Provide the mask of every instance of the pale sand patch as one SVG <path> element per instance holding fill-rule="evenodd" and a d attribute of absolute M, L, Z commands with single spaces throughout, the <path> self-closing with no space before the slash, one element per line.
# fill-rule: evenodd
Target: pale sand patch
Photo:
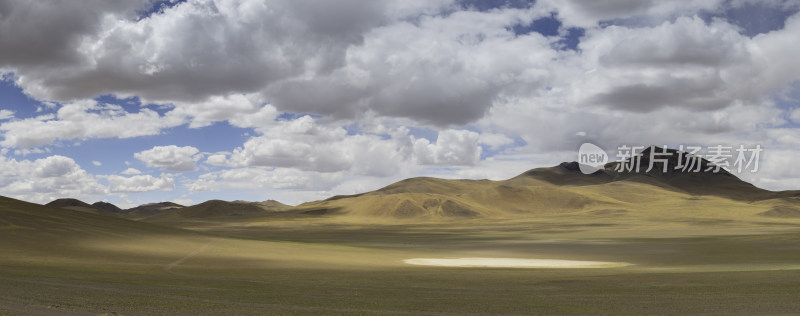
<path fill-rule="evenodd" d="M 416 258 L 403 260 L 405 264 L 434 266 L 457 267 L 489 267 L 512 268 L 604 268 L 628 266 L 633 264 L 622 262 L 579 261 L 575 260 L 539 259 L 498 258 L 483 258 L 477 257 L 475 258 Z"/>

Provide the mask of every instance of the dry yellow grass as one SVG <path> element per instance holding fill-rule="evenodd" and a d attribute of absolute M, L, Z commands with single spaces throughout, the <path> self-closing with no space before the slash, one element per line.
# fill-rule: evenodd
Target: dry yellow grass
<path fill-rule="evenodd" d="M 613 179 L 605 175 L 585 177 L 562 167 L 535 170 L 506 181 L 475 181 L 420 178 L 405 180 L 374 192 L 307 203 L 287 211 L 266 213 L 234 203 L 212 203 L 182 212 L 177 209 L 149 220 L 181 229 L 70 210 L 51 208 L 0 197 L 0 292 L 0 314 L 120 313 L 125 314 L 375 314 L 398 313 L 445 314 L 591 314 L 794 313 L 800 306 L 797 296 L 800 282 L 800 218 L 795 217 L 798 199 L 791 193 L 744 192 L 759 199 L 733 199 L 727 194 L 702 194 L 642 175 Z M 407 263 L 415 258 L 448 259 L 471 258 L 470 267 L 415 266 Z M 578 269 L 548 269 L 533 259 L 575 263 Z M 514 269 L 508 262 L 524 262 L 539 269 Z M 576 262 L 597 262 L 602 269 L 585 269 Z M 489 268 L 487 262 L 507 266 Z M 747 185 L 731 185 L 743 191 Z"/>

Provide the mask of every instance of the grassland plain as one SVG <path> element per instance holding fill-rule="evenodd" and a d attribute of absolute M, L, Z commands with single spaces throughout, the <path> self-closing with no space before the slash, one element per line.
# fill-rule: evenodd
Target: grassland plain
<path fill-rule="evenodd" d="M 138 214 L 138 221 L 71 209 L 59 209 L 0 197 L 0 314 L 59 314 L 207 315 L 230 314 L 420 314 L 424 315 L 543 314 L 790 314 L 800 310 L 800 218 L 797 214 L 797 192 L 772 192 L 761 190 L 728 176 L 703 175 L 693 178 L 601 174 L 585 177 L 566 165 L 535 170 L 506 181 L 476 181 L 411 178 L 372 192 L 317 201 L 290 208 L 277 204 L 258 210 L 253 204 L 212 201 L 190 208 L 174 207 L 152 215 Z M 406 259 L 505 258 L 624 262 L 632 265 L 589 269 L 444 267 L 405 264 Z M 732 189 L 719 191 L 704 187 L 716 183 Z"/>
<path fill-rule="evenodd" d="M 259 222 L 245 219 L 225 224 L 231 236 L 210 221 L 206 227 L 217 227 L 213 232 L 200 233 L 74 211 L 53 209 L 4 198 L 0 269 L 0 314 L 130 314 L 141 315 L 178 314 L 417 314 L 440 315 L 498 314 L 788 314 L 800 310 L 800 233 L 775 231 L 775 225 L 750 223 L 751 234 L 725 234 L 716 222 L 680 223 L 671 236 L 634 229 L 597 238 L 597 225 L 566 220 L 559 227 L 555 218 L 539 221 L 461 221 L 423 225 L 362 225 L 338 224 L 329 218 L 295 219 Z M 634 266 L 604 269 L 447 268 L 405 265 L 402 260 L 419 257 L 479 257 L 542 258 L 631 262 Z M 779 230 L 789 231 L 797 228 L 786 224 Z M 680 236 L 692 227 L 697 234 Z"/>

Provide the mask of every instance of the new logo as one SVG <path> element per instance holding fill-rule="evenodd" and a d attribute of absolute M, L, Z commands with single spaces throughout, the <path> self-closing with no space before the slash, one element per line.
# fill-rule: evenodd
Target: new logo
<path fill-rule="evenodd" d="M 604 167 L 604 166 L 608 161 L 608 156 L 606 152 L 596 145 L 589 143 L 585 143 L 580 146 L 578 153 L 578 160 L 580 171 L 585 174 L 591 174 Z"/>

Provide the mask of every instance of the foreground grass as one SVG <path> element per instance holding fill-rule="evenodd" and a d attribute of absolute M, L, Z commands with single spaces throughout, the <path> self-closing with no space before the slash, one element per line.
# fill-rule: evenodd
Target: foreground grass
<path fill-rule="evenodd" d="M 115 312 L 121 314 L 256 314 L 273 313 L 306 314 L 420 314 L 443 315 L 483 314 L 695 314 L 787 314 L 800 310 L 800 270 L 799 234 L 768 235 L 655 239 L 614 239 L 592 242 L 577 240 L 531 242 L 490 240 L 496 247 L 477 247 L 473 240 L 462 243 L 455 238 L 441 242 L 429 239 L 424 247 L 387 246 L 387 240 L 381 241 L 382 247 L 328 244 L 317 242 L 266 241 L 196 235 L 104 240 L 72 240 L 36 250 L 16 248 L 4 243 L 3 248 L 15 252 L 16 256 L 0 258 L 0 314 L 98 314 Z M 499 269 L 420 267 L 401 264 L 402 259 L 422 256 L 455 257 L 475 255 L 614 260 L 636 263 L 633 267 L 602 269 Z M 167 270 L 168 265 L 182 259 L 181 263 Z M 185 257 L 205 245 L 201 252 Z"/>
<path fill-rule="evenodd" d="M 192 270 L 182 277 L 153 274 L 148 275 L 86 271 L 47 271 L 4 269 L 0 291 L 14 294 L 0 299 L 1 304 L 13 303 L 11 309 L 0 309 L 11 314 L 18 312 L 13 306 L 32 306 L 39 309 L 22 309 L 23 312 L 36 311 L 139 314 L 261 314 L 270 312 L 308 314 L 394 314 L 411 313 L 434 314 L 628 314 L 656 313 L 661 314 L 712 313 L 723 314 L 786 314 L 796 312 L 800 306 L 797 297 L 800 275 L 795 271 L 717 272 L 680 273 L 619 273 L 594 275 L 571 271 L 559 271 L 508 269 L 444 269 L 368 271 L 303 269 L 274 269 L 242 270 L 232 274 L 202 270 Z"/>
<path fill-rule="evenodd" d="M 394 314 L 462 315 L 479 314 L 790 314 L 800 310 L 800 242 L 796 222 L 745 218 L 723 222 L 692 219 L 686 215 L 675 215 L 668 221 L 641 216 L 624 219 L 575 216 L 543 217 L 528 221 L 484 220 L 399 225 L 375 224 L 320 218 L 285 218 L 190 222 L 197 232 L 38 206 L 0 198 L 0 315 L 66 315 L 131 314 L 135 315 Z M 634 266 L 594 269 L 450 268 L 406 265 L 403 260 L 411 258 L 458 258 L 462 257 L 489 257 L 630 262 Z"/>

